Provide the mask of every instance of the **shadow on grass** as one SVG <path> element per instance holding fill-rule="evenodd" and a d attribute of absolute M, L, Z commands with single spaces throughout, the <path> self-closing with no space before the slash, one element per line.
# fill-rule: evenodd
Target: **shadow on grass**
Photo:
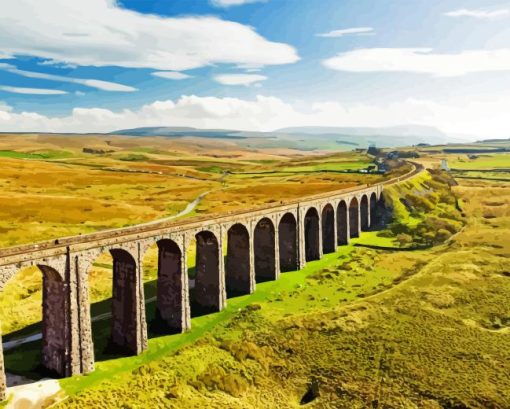
<path fill-rule="evenodd" d="M 269 277 L 257 276 L 256 278 L 256 282 L 257 284 L 262 283 L 273 281 L 275 281 L 275 278 L 273 277 Z"/>
<path fill-rule="evenodd" d="M 251 294 L 228 294 L 231 301 L 225 310 L 218 314 L 207 315 L 217 311 L 201 307 L 196 302 L 193 289 L 190 289 L 190 298 L 192 317 L 197 319 L 194 323 L 194 330 L 183 335 L 182 342 L 188 339 L 194 339 L 197 335 L 223 317 L 230 315 L 249 300 L 253 301 L 264 297 L 283 286 L 285 282 L 294 280 L 305 275 L 305 270 L 297 271 L 283 273 L 278 281 L 269 279 L 264 282 L 258 281 L 258 292 Z M 38 379 L 49 375 L 41 366 L 42 339 L 18 346 L 8 351 L 4 351 L 4 358 L 5 370 L 10 373 L 19 375 L 34 379 Z M 111 319 L 108 315 L 111 311 L 111 298 L 91 305 L 91 314 L 94 318 L 92 324 L 95 359 L 97 363 L 127 356 L 109 348 L 109 343 L 111 331 Z M 167 337 L 165 336 L 181 333 L 164 327 L 158 319 L 155 299 L 156 293 L 156 280 L 144 283 L 145 300 L 149 300 L 146 305 L 146 318 L 148 325 L 148 339 Z M 42 323 L 40 322 L 4 336 L 4 342 L 39 333 L 42 331 Z M 308 270 L 318 263 L 322 263 L 326 260 L 312 262 L 306 270 Z M 148 353 L 144 359 L 160 352 L 158 349 Z M 335 252 L 327 257 L 336 257 Z M 172 341 L 178 345 L 181 341 Z M 98 319 L 103 314 L 104 318 Z"/>
<path fill-rule="evenodd" d="M 245 295 L 249 295 L 250 294 L 246 291 L 243 291 L 231 289 L 227 289 L 227 299 L 235 298 L 240 297 Z"/>
<path fill-rule="evenodd" d="M 49 376 L 56 377 L 54 373 L 50 373 L 41 364 L 42 338 L 34 341 L 25 343 L 4 352 L 5 370 L 10 373 L 34 379 L 38 379 Z M 95 361 L 104 361 L 129 355 L 110 345 L 110 338 L 112 321 L 111 316 L 111 298 L 91 304 L 92 327 Z M 163 333 L 156 323 L 156 285 L 157 279 L 144 283 L 145 300 L 149 300 L 146 305 L 146 317 L 148 324 L 149 337 L 155 337 L 168 334 L 169 332 Z M 4 335 L 2 341 L 7 342 L 42 333 L 42 322 L 37 322 L 19 330 Z"/>
<path fill-rule="evenodd" d="M 100 362 L 131 355 L 110 344 L 110 340 L 112 320 L 111 315 L 111 298 L 91 304 L 92 327 L 95 361 Z M 41 365 L 42 359 L 41 353 L 42 349 L 42 338 L 34 341 L 25 343 L 4 352 L 5 370 L 10 373 L 36 379 L 50 376 L 56 378 L 55 373 L 51 373 Z M 179 333 L 182 331 L 167 327 L 160 317 L 156 307 L 157 279 L 144 283 L 144 291 L 146 303 L 146 318 L 149 338 L 156 338 Z M 38 322 L 3 336 L 3 343 L 42 333 L 42 322 Z M 191 314 L 193 318 L 204 316 L 219 311 L 214 308 L 205 308 L 197 303 L 194 289 L 190 289 L 190 300 Z M 247 294 L 237 294 L 228 296 L 241 296 Z"/>

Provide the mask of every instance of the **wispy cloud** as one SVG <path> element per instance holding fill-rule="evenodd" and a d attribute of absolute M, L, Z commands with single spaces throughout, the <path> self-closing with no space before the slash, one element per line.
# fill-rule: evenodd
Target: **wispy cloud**
<path fill-rule="evenodd" d="M 67 92 L 60 90 L 51 89 L 33 88 L 14 87 L 10 86 L 6 86 L 0 85 L 0 91 L 11 93 L 21 94 L 42 95 L 58 95 L 67 94 Z"/>
<path fill-rule="evenodd" d="M 445 16 L 452 17 L 469 17 L 483 19 L 494 19 L 504 17 L 510 17 L 510 11 L 509 7 L 504 9 L 489 10 L 479 9 L 459 9 L 450 11 L 444 14 Z"/>
<path fill-rule="evenodd" d="M 263 81 L 267 79 L 267 77 L 263 75 L 253 74 L 222 74 L 214 77 L 214 80 L 219 83 L 225 85 L 249 85 Z"/>
<path fill-rule="evenodd" d="M 92 79 L 83 79 L 69 78 L 69 81 L 66 81 L 61 78 L 60 79 L 54 78 L 58 81 L 69 82 L 79 84 L 94 88 L 105 91 L 118 92 L 130 92 L 137 91 L 137 88 L 116 83 L 112 82 Z M 66 76 L 62 78 L 67 78 Z"/>
<path fill-rule="evenodd" d="M 319 37 L 332 38 L 337 38 L 352 35 L 358 36 L 361 35 L 375 35 L 374 29 L 371 27 L 353 27 L 355 28 L 350 28 L 334 30 L 328 32 L 315 34 Z"/>
<path fill-rule="evenodd" d="M 187 74 L 181 72 L 173 71 L 159 71 L 151 73 L 153 76 L 174 80 L 181 80 L 189 78 L 191 78 L 191 76 Z"/>
<path fill-rule="evenodd" d="M 224 8 L 234 6 L 239 6 L 241 5 L 267 1 L 265 0 L 210 0 L 212 5 L 213 5 L 217 7 L 222 7 Z"/>
<path fill-rule="evenodd" d="M 105 91 L 120 92 L 130 92 L 137 91 L 136 88 L 112 82 L 93 79 L 84 79 L 36 72 L 21 70 L 10 64 L 0 63 L 0 69 L 18 75 L 29 78 L 42 79 L 44 80 L 61 82 L 78 84 Z"/>
<path fill-rule="evenodd" d="M 410 72 L 440 76 L 461 76 L 469 73 L 499 71 L 510 71 L 510 49 L 482 50 L 473 50 L 456 53 L 434 53 L 432 49 L 426 48 L 372 48 L 368 49 L 362 49 L 345 52 L 323 61 L 324 66 L 339 71 L 362 72 Z"/>

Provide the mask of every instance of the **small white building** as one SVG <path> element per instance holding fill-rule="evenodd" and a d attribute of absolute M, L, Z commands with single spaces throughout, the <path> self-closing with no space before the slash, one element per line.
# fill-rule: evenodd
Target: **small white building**
<path fill-rule="evenodd" d="M 448 166 L 447 160 L 446 159 L 442 159 L 441 162 L 440 169 L 444 171 L 448 171 L 451 169 Z"/>

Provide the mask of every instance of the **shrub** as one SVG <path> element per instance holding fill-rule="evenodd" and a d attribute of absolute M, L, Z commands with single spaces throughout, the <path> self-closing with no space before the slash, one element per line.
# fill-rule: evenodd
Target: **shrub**
<path fill-rule="evenodd" d="M 197 377 L 197 382 L 202 384 L 209 390 L 214 390 L 219 389 L 235 397 L 240 397 L 249 386 L 247 380 L 237 373 L 231 371 L 227 372 L 224 368 L 217 366 L 211 364 L 204 373 Z"/>
<path fill-rule="evenodd" d="M 445 241 L 449 238 L 450 238 L 452 234 L 447 230 L 443 229 L 441 229 L 436 232 L 435 238 L 434 238 L 436 243 L 439 243 Z"/>
<path fill-rule="evenodd" d="M 413 242 L 420 244 L 432 245 L 440 243 L 448 239 L 454 233 L 459 230 L 462 224 L 462 215 L 456 204 L 456 198 L 451 187 L 456 183 L 450 176 L 442 172 L 430 171 L 429 176 L 425 175 L 399 186 L 393 187 L 384 192 L 384 199 L 387 207 L 392 210 L 393 221 L 389 227 L 389 233 L 393 235 L 402 247 Z M 417 223 L 410 223 L 410 217 L 420 220 Z"/>
<path fill-rule="evenodd" d="M 413 238 L 411 235 L 404 233 L 402 233 L 397 235 L 396 239 L 400 246 L 403 247 L 408 245 L 412 243 L 413 242 Z"/>

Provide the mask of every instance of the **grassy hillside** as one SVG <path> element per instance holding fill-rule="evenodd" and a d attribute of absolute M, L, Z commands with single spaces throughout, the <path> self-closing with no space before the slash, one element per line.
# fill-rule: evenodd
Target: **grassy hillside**
<path fill-rule="evenodd" d="M 318 193 L 383 180 L 383 176 L 352 173 L 369 165 L 372 159 L 365 155 L 352 152 L 324 155 L 313 153 L 307 155 L 291 150 L 243 149 L 228 142 L 194 138 L 169 139 L 165 138 L 146 137 L 42 135 L 0 135 L 0 246 L 3 247 L 136 224 L 175 215 L 203 193 L 210 192 L 192 215 L 199 213 L 219 213 L 301 197 L 305 194 Z"/>
<path fill-rule="evenodd" d="M 493 168 L 478 167 L 479 177 L 453 179 L 435 170 L 407 182 L 385 188 L 385 202 L 393 216 L 384 230 L 368 232 L 319 261 L 309 263 L 303 271 L 284 273 L 279 281 L 258 284 L 255 294 L 229 299 L 227 308 L 219 313 L 193 318 L 191 332 L 168 336 L 150 333 L 149 350 L 138 357 L 121 358 L 104 353 L 111 320 L 93 322 L 97 369 L 93 374 L 60 380 L 64 391 L 58 399 L 69 397 L 56 407 L 75 408 L 91 407 L 238 408 L 322 407 L 349 408 L 510 408 L 510 366 L 507 353 L 510 349 L 510 275 L 507 261 L 510 254 L 510 187 L 504 182 L 491 180 L 491 172 L 507 175 L 499 158 Z M 114 194 L 108 200 L 116 207 L 128 202 L 138 205 L 146 195 L 135 178 L 145 178 L 154 195 L 171 196 L 191 180 L 198 187 L 213 186 L 193 214 L 218 212 L 266 203 L 382 179 L 376 176 L 342 172 L 365 164 L 368 158 L 352 153 L 306 157 L 226 150 L 190 152 L 182 146 L 158 142 L 150 148 L 130 139 L 113 137 L 116 153 L 89 157 L 58 139 L 31 142 L 39 148 L 23 146 L 20 152 L 32 155 L 49 150 L 72 152 L 71 156 L 44 159 L 31 157 L 5 159 L 3 186 L 10 195 L 19 194 L 18 225 L 21 229 L 31 220 L 33 209 L 25 208 L 26 198 L 48 190 L 61 200 L 100 200 L 100 184 L 119 175 L 128 186 L 112 183 Z M 16 331 L 3 338 L 40 332 L 40 273 L 33 269 L 21 271 L 3 293 L 0 302 L 4 331 Z M 91 276 L 92 315 L 96 316 L 110 311 L 111 281 L 111 258 L 106 254 L 95 261 Z M 40 340 L 4 354 L 7 371 L 32 376 L 40 376 Z M 144 273 L 146 299 L 155 296 L 156 252 L 151 251 L 146 255 Z M 444 156 L 453 164 L 459 154 L 434 153 L 432 146 L 421 161 L 435 167 Z M 152 176 L 180 180 L 184 184 L 173 189 L 172 183 L 150 183 Z M 59 226 L 53 221 L 42 225 L 46 234 Z M 147 305 L 147 317 L 150 322 L 154 315 L 154 301 Z M 37 177 L 47 171 L 56 173 L 55 180 Z M 69 185 L 62 182 L 61 172 L 68 172 Z M 113 146 L 98 138 L 96 147 Z M 147 207 L 156 213 L 157 207 L 149 201 Z M 91 138 L 78 146 L 89 145 L 96 139 Z M 162 210 L 160 214 L 167 215 L 173 211 Z"/>
<path fill-rule="evenodd" d="M 510 153 L 500 153 L 498 154 L 476 154 L 468 156 L 469 155 L 452 155 L 452 160 L 449 161 L 449 165 L 452 169 L 473 170 L 481 170 L 510 169 Z"/>
<path fill-rule="evenodd" d="M 356 170 L 367 166 L 371 160 L 367 155 L 351 152 L 305 156 L 290 152 L 277 154 L 261 150 L 245 151 L 221 142 L 213 146 L 207 139 L 195 146 L 184 140 L 174 141 L 163 138 L 133 138 L 113 136 L 0 135 L 0 205 L 0 246 L 7 246 L 125 226 L 176 215 L 201 194 L 208 192 L 195 209 L 184 217 L 208 214 L 215 214 L 283 201 L 366 183 L 375 183 L 391 176 L 345 173 L 344 170 Z M 42 274 L 35 268 L 29 268 L 18 272 L 6 285 L 0 298 L 0 321 L 4 338 L 8 339 L 24 331 L 34 331 L 42 317 L 41 301 Z M 89 274 L 91 302 L 97 304 L 98 313 L 109 308 L 108 302 L 100 304 L 111 297 L 111 257 L 107 254 L 96 260 Z M 148 297 L 153 297 L 155 290 L 157 252 L 153 248 L 146 256 L 144 267 Z M 85 147 L 95 153 L 84 153 Z M 193 257 L 188 266 L 193 269 Z"/>
<path fill-rule="evenodd" d="M 510 253 L 510 245 L 503 240 L 510 231 L 509 189 L 486 182 L 469 182 L 453 188 L 463 205 L 466 227 L 446 243 L 419 251 L 374 250 L 361 247 L 347 246 L 317 262 L 310 263 L 304 271 L 283 274 L 282 280 L 259 285 L 255 294 L 230 300 L 226 311 L 193 320 L 193 330 L 188 334 L 150 339 L 150 351 L 142 356 L 98 363 L 98 371 L 88 376 L 64 380 L 62 384 L 71 397 L 61 405 L 66 408 L 99 406 L 109 402 L 126 407 L 237 407 L 242 408 L 295 407 L 311 399 L 310 407 L 362 408 L 366 407 L 475 408 L 504 408 L 510 405 L 510 366 L 506 353 L 510 348 L 508 333 L 510 280 L 506 260 Z M 452 216 L 458 211 L 451 205 Z"/>

